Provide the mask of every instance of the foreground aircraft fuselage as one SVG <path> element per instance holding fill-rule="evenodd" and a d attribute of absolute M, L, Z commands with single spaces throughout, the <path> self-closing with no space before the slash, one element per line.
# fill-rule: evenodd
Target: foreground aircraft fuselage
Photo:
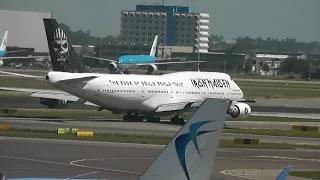
<path fill-rule="evenodd" d="M 211 98 L 232 99 L 233 105 L 228 114 L 233 117 L 238 117 L 250 114 L 251 110 L 249 106 L 245 103 L 235 102 L 243 99 L 243 93 L 236 83 L 226 73 L 206 72 L 190 72 L 180 72 L 162 75 L 125 75 L 82 73 L 48 72 L 48 82 L 57 88 L 79 97 L 80 98 L 95 104 L 102 108 L 114 111 L 138 111 L 142 113 L 171 113 L 178 110 L 188 111 L 192 111 L 200 105 L 205 98 Z M 185 106 L 190 102 L 190 106 Z"/>

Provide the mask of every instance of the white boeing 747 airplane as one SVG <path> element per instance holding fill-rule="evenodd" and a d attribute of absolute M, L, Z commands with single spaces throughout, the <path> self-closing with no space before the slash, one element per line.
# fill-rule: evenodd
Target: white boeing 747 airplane
<path fill-rule="evenodd" d="M 244 117 L 250 115 L 251 109 L 249 105 L 243 102 L 243 93 L 239 87 L 228 74 L 216 72 L 200 72 L 194 71 L 178 72 L 162 75 L 145 75 L 123 74 L 104 74 L 90 73 L 78 59 L 76 54 L 68 41 L 66 36 L 55 21 L 44 19 L 52 63 L 53 71 L 49 72 L 45 78 L 48 83 L 60 90 L 50 90 L 30 89 L 1 87 L 2 90 L 12 90 L 16 91 L 33 92 L 32 96 L 41 98 L 41 103 L 53 107 L 59 104 L 65 104 L 83 99 L 87 105 L 97 106 L 99 111 L 105 109 L 117 113 L 126 113 L 123 117 L 123 121 L 142 121 L 145 119 L 150 122 L 160 122 L 159 115 L 175 115 L 171 119 L 172 123 L 179 124 L 183 123 L 184 119 L 180 115 L 184 112 L 194 111 L 207 98 L 231 99 L 230 108 L 225 112 L 228 118 Z M 44 79 L 44 77 L 32 76 L 0 71 L 3 73 L 39 79 Z"/>

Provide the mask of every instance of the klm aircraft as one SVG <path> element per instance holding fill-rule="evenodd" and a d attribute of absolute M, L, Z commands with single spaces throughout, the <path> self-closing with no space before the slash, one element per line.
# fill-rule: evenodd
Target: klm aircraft
<path fill-rule="evenodd" d="M 0 50 L 0 66 L 4 65 L 3 60 L 10 59 L 27 59 L 31 58 L 32 59 L 40 57 L 48 57 L 46 56 L 29 56 L 21 57 L 23 56 L 7 57 L 3 57 L 7 54 L 17 52 L 22 52 L 27 50 L 10 51 L 8 51 L 6 50 L 8 38 L 8 31 L 5 31 L 5 33 L 3 39 L 1 43 Z"/>
<path fill-rule="evenodd" d="M 111 72 L 116 70 L 118 68 L 122 70 L 125 70 L 126 73 L 129 73 L 128 69 L 135 69 L 143 67 L 147 68 L 147 73 L 150 74 L 153 72 L 158 70 L 157 65 L 171 64 L 175 64 L 196 63 L 202 63 L 207 61 L 168 61 L 164 62 L 162 61 L 166 59 L 157 59 L 155 55 L 156 51 L 158 36 L 157 34 L 154 39 L 153 44 L 151 48 L 150 53 L 149 55 L 124 55 L 119 57 L 118 60 L 114 60 L 103 58 L 94 57 L 88 56 L 83 56 L 85 57 L 92 58 L 100 60 L 108 61 L 110 62 L 108 66 L 108 67 Z"/>

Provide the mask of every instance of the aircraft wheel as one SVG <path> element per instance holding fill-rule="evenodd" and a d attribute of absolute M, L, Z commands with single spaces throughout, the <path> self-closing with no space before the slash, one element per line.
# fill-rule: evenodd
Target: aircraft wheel
<path fill-rule="evenodd" d="M 125 122 L 129 121 L 129 116 L 125 114 L 124 116 L 123 114 L 123 119 Z"/>
<path fill-rule="evenodd" d="M 184 125 L 185 121 L 184 123 L 184 118 L 179 118 L 178 124 L 180 125 Z"/>
<path fill-rule="evenodd" d="M 160 117 L 155 117 L 155 121 L 156 123 L 160 123 Z"/>

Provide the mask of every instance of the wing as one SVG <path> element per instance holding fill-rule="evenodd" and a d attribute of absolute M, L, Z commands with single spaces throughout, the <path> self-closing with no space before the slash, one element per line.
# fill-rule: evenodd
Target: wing
<path fill-rule="evenodd" d="M 203 63 L 207 61 L 175 61 L 173 62 L 163 62 L 147 63 L 140 63 L 136 65 L 139 66 L 148 66 L 152 64 L 158 65 L 173 64 L 180 64 L 195 63 Z"/>
<path fill-rule="evenodd" d="M 79 100 L 79 98 L 68 93 L 63 91 L 51 89 L 41 89 L 23 88 L 5 87 L 0 87 L 0 90 L 10 91 L 27 92 L 32 93 L 31 96 L 32 97 L 45 98 L 62 100 L 71 101 L 75 101 Z"/>
<path fill-rule="evenodd" d="M 108 59 L 104 58 L 100 58 L 96 57 L 88 56 L 83 55 L 83 57 L 91 58 L 105 61 L 113 62 L 117 62 L 117 60 Z"/>

